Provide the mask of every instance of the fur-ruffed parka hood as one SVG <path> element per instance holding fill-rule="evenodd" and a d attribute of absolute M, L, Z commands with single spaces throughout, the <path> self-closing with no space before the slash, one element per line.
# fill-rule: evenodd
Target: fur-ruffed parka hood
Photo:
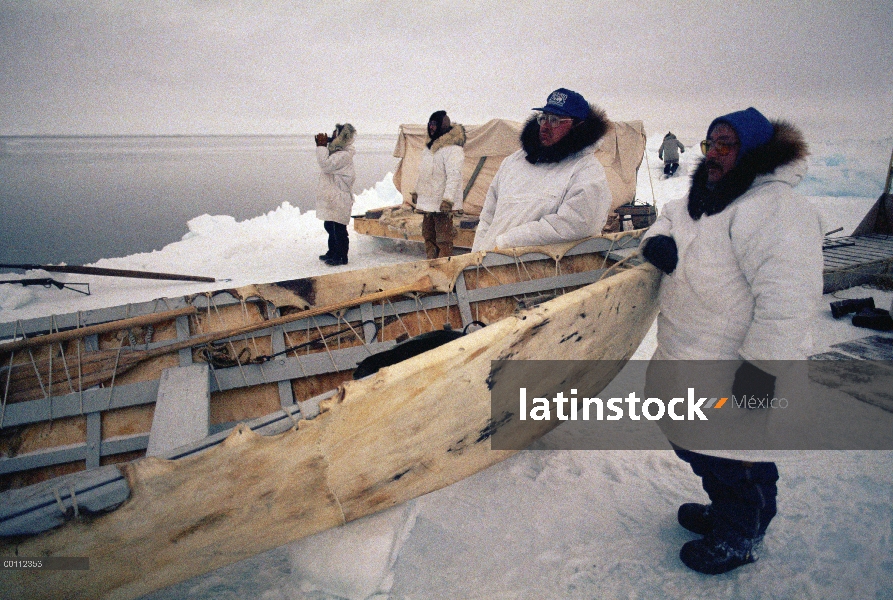
<path fill-rule="evenodd" d="M 602 109 L 590 104 L 590 111 L 589 116 L 569 131 L 567 135 L 552 146 L 547 147 L 542 145 L 539 138 L 539 131 L 540 127 L 537 121 L 537 115 L 532 116 L 526 123 L 520 135 L 521 145 L 526 154 L 526 160 L 532 164 L 541 163 L 557 163 L 582 150 L 597 143 L 603 137 L 610 127 L 606 114 Z"/>
<path fill-rule="evenodd" d="M 451 129 L 431 142 L 430 135 L 426 135 L 426 145 L 430 143 L 430 149 L 433 154 L 442 148 L 453 145 L 464 147 L 466 140 L 466 133 L 464 127 L 458 123 L 453 123 Z"/>
<path fill-rule="evenodd" d="M 353 143 L 356 135 L 356 129 L 349 123 L 342 124 L 336 124 L 337 135 L 329 142 L 327 146 L 330 154 L 339 151 L 344 150 Z"/>
<path fill-rule="evenodd" d="M 782 121 L 773 121 L 774 133 L 769 142 L 742 156 L 737 164 L 711 190 L 707 185 L 706 157 L 701 160 L 692 177 L 688 203 L 688 213 L 696 221 L 703 215 L 710 216 L 721 212 L 751 187 L 758 176 L 773 173 L 777 168 L 805 158 L 808 154 L 807 145 L 800 131 L 792 124 Z"/>

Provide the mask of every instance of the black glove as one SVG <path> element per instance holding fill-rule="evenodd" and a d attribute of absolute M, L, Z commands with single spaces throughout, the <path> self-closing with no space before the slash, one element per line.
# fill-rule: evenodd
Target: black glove
<path fill-rule="evenodd" d="M 646 260 L 665 273 L 669 275 L 675 270 L 678 262 L 678 253 L 675 241 L 672 237 L 664 235 L 655 235 L 645 241 L 644 247 L 642 250 L 642 254 Z"/>
<path fill-rule="evenodd" d="M 732 392 L 737 402 L 742 398 L 748 399 L 753 396 L 759 400 L 768 399 L 765 404 L 759 404 L 752 406 L 744 404 L 750 408 L 767 407 L 774 395 L 776 377 L 745 361 L 739 367 L 736 372 L 732 388 Z"/>

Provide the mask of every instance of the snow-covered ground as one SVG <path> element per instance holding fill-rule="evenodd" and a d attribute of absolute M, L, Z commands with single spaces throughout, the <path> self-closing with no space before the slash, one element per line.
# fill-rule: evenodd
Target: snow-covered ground
<path fill-rule="evenodd" d="M 153 600 L 188 598 L 332 599 L 341 597 L 446 598 L 893 598 L 893 452 L 803 452 L 789 465 L 780 464 L 779 513 L 769 529 L 762 560 L 722 576 L 707 577 L 688 570 L 678 560 L 678 549 L 693 537 L 675 523 L 676 508 L 681 502 L 706 500 L 698 479 L 671 451 L 550 451 L 548 435 L 538 446 L 463 481 L 393 509 L 246 560 L 147 596 Z M 226 286 L 288 279 L 332 271 L 316 258 L 325 248 L 325 233 L 316 217 L 285 204 L 273 212 L 241 223 L 223 215 L 194 218 L 184 239 L 155 252 L 99 261 L 95 266 L 183 273 L 227 279 Z M 880 193 L 892 140 L 814 143 L 809 176 L 800 187 L 823 214 L 827 232 L 840 227 L 849 234 Z M 215 289 L 217 285 L 67 276 L 68 281 L 91 281 L 91 297 L 53 289 L 0 286 L 0 322 Z M 699 156 L 695 139 L 682 139 L 688 148 L 676 178 L 661 180 L 662 164 L 656 157 L 663 131 L 652 136 L 639 177 L 637 198 L 660 205 L 686 193 L 689 174 Z M 352 232 L 349 269 L 424 258 L 420 244 L 379 241 Z M 815 352 L 826 350 L 829 344 L 872 334 L 829 316 L 829 296 L 814 323 Z M 353 213 L 400 202 L 389 178 L 359 195 Z M 874 296 L 877 306 L 890 307 L 893 293 L 863 288 L 841 291 L 837 297 Z M 655 346 L 653 327 L 635 356 L 648 359 Z M 62 279 L 58 274 L 28 273 Z"/>

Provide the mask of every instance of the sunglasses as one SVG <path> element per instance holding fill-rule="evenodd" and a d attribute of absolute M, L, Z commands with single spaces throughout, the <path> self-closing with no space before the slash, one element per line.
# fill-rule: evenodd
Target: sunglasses
<path fill-rule="evenodd" d="M 536 117 L 537 123 L 541 126 L 547 124 L 551 127 L 555 127 L 564 122 L 574 120 L 570 118 L 563 118 L 558 116 L 558 115 L 542 113 Z"/>
<path fill-rule="evenodd" d="M 726 156 L 731 153 L 732 149 L 740 145 L 740 143 L 736 142 L 734 143 L 710 140 L 704 140 L 700 142 L 700 149 L 705 156 L 713 148 L 718 156 Z"/>

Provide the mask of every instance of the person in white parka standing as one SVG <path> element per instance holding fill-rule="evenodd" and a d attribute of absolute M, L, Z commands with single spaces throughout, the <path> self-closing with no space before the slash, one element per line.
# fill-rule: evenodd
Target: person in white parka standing
<path fill-rule="evenodd" d="M 463 210 L 464 192 L 462 178 L 462 171 L 465 157 L 463 148 L 466 141 L 466 133 L 462 124 L 452 123 L 446 111 L 440 110 L 430 116 L 427 127 L 428 136 L 420 160 L 415 191 L 411 196 L 415 209 L 423 214 L 422 231 L 427 259 L 452 256 L 455 234 L 452 215 Z"/>
<path fill-rule="evenodd" d="M 328 234 L 328 251 L 318 257 L 329 266 L 347 265 L 348 261 L 349 239 L 347 228 L 350 220 L 354 199 L 352 189 L 355 179 L 353 159 L 355 152 L 353 145 L 356 134 L 355 128 L 349 123 L 336 125 L 331 137 L 323 133 L 316 135 L 316 157 L 321 170 L 317 188 L 316 210 L 317 218 L 321 219 Z"/>
<path fill-rule="evenodd" d="M 664 272 L 659 295 L 657 346 L 647 377 L 659 383 L 664 377 L 651 375 L 655 365 L 687 361 L 695 366 L 716 360 L 732 366 L 723 377 L 736 397 L 772 398 L 785 375 L 783 365 L 806 359 L 809 348 L 809 324 L 822 295 L 822 231 L 819 213 L 793 189 L 805 175 L 807 148 L 800 132 L 788 122 L 770 121 L 753 107 L 719 117 L 711 123 L 701 147 L 705 155 L 694 173 L 688 196 L 668 203 L 642 240 L 642 257 Z M 767 448 L 691 451 L 694 432 L 683 423 L 662 419 L 659 425 L 678 454 L 701 478 L 711 504 L 685 503 L 678 510 L 680 525 L 705 537 L 683 544 L 679 557 L 686 566 L 706 574 L 720 574 L 755 561 L 769 522 L 775 516 L 779 455 Z M 732 434 L 747 429 L 748 440 L 771 427 L 772 410 L 729 409 Z"/>

